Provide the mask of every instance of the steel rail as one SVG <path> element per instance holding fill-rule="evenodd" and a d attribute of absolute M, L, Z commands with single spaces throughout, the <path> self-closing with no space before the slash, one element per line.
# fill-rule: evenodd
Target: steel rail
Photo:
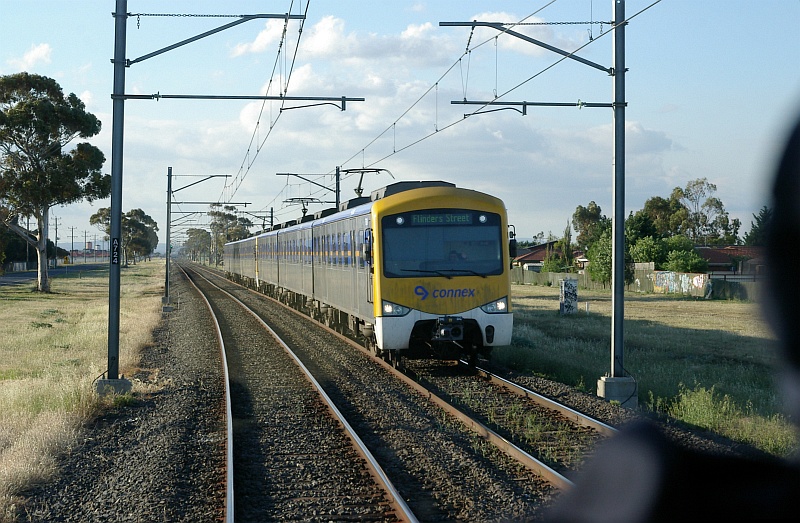
<path fill-rule="evenodd" d="M 566 490 L 572 486 L 573 482 L 547 465 L 458 408 L 448 402 L 423 385 L 377 356 L 371 353 L 351 340 L 347 341 L 371 356 L 402 381 L 461 422 L 468 428 L 529 469 L 546 480 L 553 485 L 561 490 Z M 347 340 L 343 335 L 334 333 Z"/>
<path fill-rule="evenodd" d="M 220 350 L 223 373 L 225 393 L 226 413 L 226 486 L 225 509 L 225 523 L 234 523 L 234 512 L 233 467 L 233 446 L 232 409 L 230 389 L 229 372 L 225 347 L 219 322 L 208 300 L 205 295 L 182 267 L 178 265 L 178 267 L 183 273 L 205 303 L 213 321 L 217 335 L 217 339 Z"/>
<path fill-rule="evenodd" d="M 547 465 L 448 402 L 384 360 L 350 338 L 311 318 L 307 315 L 273 298 L 226 279 L 227 281 L 261 297 L 269 299 L 306 320 L 311 320 L 328 332 L 361 351 L 372 358 L 404 383 L 457 419 L 468 428 L 529 469 L 562 491 L 572 487 L 573 482 Z M 210 272 L 216 276 L 222 278 L 223 276 Z"/>
<path fill-rule="evenodd" d="M 401 520 L 411 523 L 415 523 L 419 521 L 394 486 L 377 461 L 358 435 L 308 369 L 291 349 L 269 325 L 255 312 L 240 300 L 211 281 L 197 271 L 196 274 L 237 303 L 258 321 L 284 349 L 302 371 L 307 379 L 317 391 L 326 403 L 331 411 L 344 428 L 347 435 L 351 440 L 356 451 L 367 463 L 370 473 L 384 488 L 391 499 L 390 503 Z"/>
<path fill-rule="evenodd" d="M 486 370 L 478 367 L 473 368 L 480 377 L 491 383 L 496 383 L 520 396 L 526 397 L 547 408 L 559 412 L 569 420 L 585 427 L 593 429 L 606 436 L 611 436 L 617 433 L 618 429 L 593 418 L 547 397 L 526 388 L 521 385 L 505 379 Z M 468 363 L 459 360 L 459 364 L 468 366 Z"/>

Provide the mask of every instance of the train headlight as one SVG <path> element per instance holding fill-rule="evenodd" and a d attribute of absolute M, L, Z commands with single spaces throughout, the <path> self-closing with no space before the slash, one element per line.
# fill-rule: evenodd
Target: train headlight
<path fill-rule="evenodd" d="M 507 313 L 508 311 L 508 301 L 507 297 L 503 297 L 503 298 L 496 300 L 481 306 L 481 309 L 485 312 L 490 314 Z"/>
<path fill-rule="evenodd" d="M 410 312 L 410 308 L 387 301 L 383 299 L 382 306 L 383 316 L 402 316 L 406 315 Z"/>

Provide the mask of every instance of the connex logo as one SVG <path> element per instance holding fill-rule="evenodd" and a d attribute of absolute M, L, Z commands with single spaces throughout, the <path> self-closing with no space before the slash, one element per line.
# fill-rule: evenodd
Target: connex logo
<path fill-rule="evenodd" d="M 473 288 L 464 288 L 462 289 L 435 289 L 432 293 L 432 298 L 436 299 L 443 298 L 474 298 L 476 290 Z M 415 295 L 419 296 L 424 301 L 431 293 L 424 287 L 422 285 L 415 287 L 414 291 Z"/>

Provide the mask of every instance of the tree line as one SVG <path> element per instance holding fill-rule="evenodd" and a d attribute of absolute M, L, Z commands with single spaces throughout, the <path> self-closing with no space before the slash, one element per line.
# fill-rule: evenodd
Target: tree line
<path fill-rule="evenodd" d="M 229 242 L 247 238 L 253 235 L 250 230 L 254 225 L 250 219 L 238 215 L 235 206 L 212 204 L 207 214 L 210 219 L 209 230 L 197 228 L 189 228 L 186 232 L 186 237 L 181 250 L 182 255 L 194 261 L 205 260 L 218 265 L 222 262 L 224 251 L 224 244 Z"/>
<path fill-rule="evenodd" d="M 679 272 L 707 272 L 708 262 L 696 251 L 696 246 L 717 246 L 738 245 L 763 246 L 772 211 L 765 205 L 753 218 L 750 231 L 740 238 L 739 231 L 741 224 L 739 219 L 731 219 L 721 200 L 715 195 L 717 188 L 705 178 L 689 181 L 685 187 L 675 187 L 669 197 L 654 196 L 647 200 L 642 209 L 630 213 L 625 222 L 625 237 L 626 279 L 629 283 L 633 277 L 632 263 L 653 263 L 656 270 L 665 270 Z M 612 220 L 603 214 L 599 205 L 592 200 L 587 206 L 578 205 L 562 236 L 546 254 L 541 271 L 546 272 L 569 272 L 576 269 L 573 253 L 576 249 L 584 252 L 589 262 L 587 269 L 593 280 L 605 283 L 611 282 L 612 230 Z M 573 244 L 571 232 L 573 228 L 577 235 Z M 541 232 L 537 239 L 543 239 Z"/>

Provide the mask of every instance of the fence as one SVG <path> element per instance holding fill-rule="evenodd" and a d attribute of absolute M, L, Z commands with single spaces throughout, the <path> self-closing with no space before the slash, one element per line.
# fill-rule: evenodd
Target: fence
<path fill-rule="evenodd" d="M 713 278 L 706 274 L 682 273 L 636 269 L 632 283 L 624 287 L 627 292 L 679 294 L 700 298 L 737 299 L 755 301 L 760 297 L 761 282 L 736 282 Z M 586 272 L 580 273 L 542 273 L 526 270 L 520 267 L 513 267 L 511 271 L 512 284 L 558 286 L 561 279 L 577 279 L 579 288 L 593 290 L 609 288 L 611 285 L 593 281 Z"/>

